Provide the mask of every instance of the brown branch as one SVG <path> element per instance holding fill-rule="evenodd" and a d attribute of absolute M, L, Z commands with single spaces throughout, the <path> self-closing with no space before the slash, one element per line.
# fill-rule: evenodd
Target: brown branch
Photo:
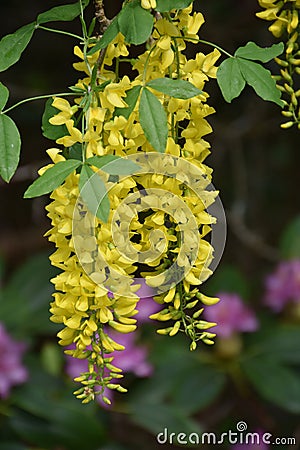
<path fill-rule="evenodd" d="M 100 35 L 102 36 L 110 24 L 112 22 L 106 17 L 104 7 L 104 1 L 102 0 L 94 0 L 95 10 L 95 16 L 98 20 L 99 24 Z M 100 71 L 103 64 L 106 52 L 106 48 L 102 48 L 100 52 L 97 62 L 97 66 L 99 71 Z"/>
<path fill-rule="evenodd" d="M 105 32 L 109 25 L 111 21 L 106 17 L 104 8 L 104 4 L 103 0 L 94 0 L 95 12 L 95 16 L 97 19 L 99 23 L 100 34 L 103 35 L 104 31 Z"/>

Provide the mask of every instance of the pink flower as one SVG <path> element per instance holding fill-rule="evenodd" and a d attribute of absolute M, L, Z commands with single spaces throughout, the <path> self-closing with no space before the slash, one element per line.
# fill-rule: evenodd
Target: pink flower
<path fill-rule="evenodd" d="M 11 386 L 23 383 L 28 379 L 28 373 L 26 369 L 22 364 L 21 359 L 26 347 L 24 343 L 15 341 L 11 337 L 6 331 L 3 325 L 0 322 L 0 397 L 5 398 L 9 397 Z"/>
<path fill-rule="evenodd" d="M 139 323 L 151 322 L 151 319 L 149 319 L 149 316 L 161 310 L 162 306 L 155 302 L 153 298 L 154 293 L 154 289 L 148 286 L 143 278 L 137 280 L 136 284 L 142 285 L 136 293 L 140 298 L 136 308 L 139 312 L 135 317 Z"/>
<path fill-rule="evenodd" d="M 222 337 L 228 337 L 237 332 L 251 332 L 257 330 L 258 324 L 256 317 L 249 307 L 247 307 L 239 296 L 234 293 L 225 293 L 227 292 L 216 295 L 220 298 L 220 302 L 214 305 L 206 307 L 204 314 L 205 314 L 205 319 L 211 322 L 216 322 L 218 325 L 213 328 L 212 331 L 218 333 L 216 334 Z"/>
<path fill-rule="evenodd" d="M 265 281 L 265 285 L 266 291 L 264 299 L 264 303 L 268 306 L 275 312 L 280 312 L 289 303 L 296 303 L 300 302 L 300 260 L 283 261 L 279 264 L 273 273 L 268 276 Z"/>

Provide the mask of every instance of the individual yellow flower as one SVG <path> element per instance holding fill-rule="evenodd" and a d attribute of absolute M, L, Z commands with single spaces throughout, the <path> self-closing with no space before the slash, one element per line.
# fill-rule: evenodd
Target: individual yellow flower
<path fill-rule="evenodd" d="M 55 125 L 60 125 L 64 124 L 76 113 L 78 109 L 78 105 L 71 106 L 69 102 L 66 99 L 55 97 L 52 103 L 52 106 L 61 111 L 61 112 L 49 119 L 50 124 Z"/>
<path fill-rule="evenodd" d="M 116 83 L 111 83 L 106 86 L 103 92 L 100 92 L 100 96 L 102 108 L 108 108 L 111 112 L 117 107 L 123 108 L 127 106 L 126 102 L 124 101 L 124 97 L 126 97 L 126 90 L 130 89 L 131 85 L 128 76 L 124 76 L 120 82 Z"/>
<path fill-rule="evenodd" d="M 69 133 L 69 135 L 63 137 L 56 140 L 57 143 L 60 144 L 64 145 L 65 147 L 69 147 L 73 145 L 78 142 L 78 143 L 82 143 L 83 141 L 83 137 L 81 132 L 75 127 L 74 126 L 74 121 L 71 119 L 65 122 L 65 124 Z"/>
<path fill-rule="evenodd" d="M 147 9 L 151 9 L 152 7 L 152 9 L 156 8 L 156 0 L 141 0 L 141 4 L 142 8 Z"/>
<path fill-rule="evenodd" d="M 200 28 L 203 24 L 205 21 L 202 13 L 196 13 L 196 11 L 193 15 L 188 17 L 187 29 L 187 33 L 186 36 L 189 37 L 196 39 L 198 37 L 197 34 Z"/>
<path fill-rule="evenodd" d="M 118 116 L 120 117 L 115 117 L 113 121 L 108 122 L 104 125 L 104 129 L 109 132 L 108 143 L 113 147 L 122 147 L 124 143 L 124 138 L 121 132 L 126 127 L 127 121 L 123 116 Z"/>
<path fill-rule="evenodd" d="M 92 69 L 96 63 L 98 59 L 99 55 L 99 51 L 94 53 L 93 55 L 87 56 L 86 61 L 84 55 L 84 54 L 81 49 L 77 46 L 75 46 L 74 49 L 74 54 L 83 61 L 81 62 L 77 62 L 73 64 L 73 67 L 77 70 L 81 72 L 85 72 L 88 76 L 91 76 Z"/>
<path fill-rule="evenodd" d="M 106 51 L 104 61 L 104 65 L 111 66 L 114 58 L 120 58 L 118 57 L 123 56 L 125 57 L 129 55 L 129 52 L 127 47 L 125 43 L 125 39 L 123 35 L 120 33 L 118 33 L 114 40 L 108 45 Z"/>

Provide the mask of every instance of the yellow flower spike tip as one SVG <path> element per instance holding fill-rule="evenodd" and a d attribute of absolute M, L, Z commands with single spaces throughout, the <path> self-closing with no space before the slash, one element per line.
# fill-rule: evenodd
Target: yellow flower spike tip
<path fill-rule="evenodd" d="M 269 30 L 276 38 L 280 38 L 285 44 L 285 53 L 280 58 L 274 58 L 278 65 L 286 70 L 280 70 L 280 75 L 275 76 L 278 88 L 283 94 L 284 106 L 281 113 L 285 117 L 291 117 L 294 119 L 282 124 L 281 127 L 287 129 L 296 124 L 300 129 L 300 119 L 298 109 L 298 103 L 296 94 L 294 91 L 294 86 L 297 85 L 297 75 L 299 75 L 298 64 L 299 34 L 298 32 L 299 20 L 300 0 L 290 1 L 287 0 L 275 1 L 258 0 L 259 5 L 266 10 L 256 13 L 259 18 L 274 22 L 269 26 Z"/>

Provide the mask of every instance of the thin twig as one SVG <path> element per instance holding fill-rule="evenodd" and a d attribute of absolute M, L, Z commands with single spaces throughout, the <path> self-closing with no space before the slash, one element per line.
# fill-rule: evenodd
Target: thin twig
<path fill-rule="evenodd" d="M 99 23 L 99 27 L 100 33 L 102 36 L 108 27 L 111 21 L 106 17 L 105 13 L 103 0 L 94 0 L 95 10 L 95 16 L 97 19 Z"/>
<path fill-rule="evenodd" d="M 95 10 L 95 16 L 98 20 L 99 24 L 100 35 L 102 36 L 110 24 L 112 22 L 105 16 L 104 4 L 103 0 L 94 0 Z M 103 64 L 106 52 L 106 48 L 104 48 L 100 50 L 99 56 L 97 62 L 97 66 L 100 71 Z"/>

